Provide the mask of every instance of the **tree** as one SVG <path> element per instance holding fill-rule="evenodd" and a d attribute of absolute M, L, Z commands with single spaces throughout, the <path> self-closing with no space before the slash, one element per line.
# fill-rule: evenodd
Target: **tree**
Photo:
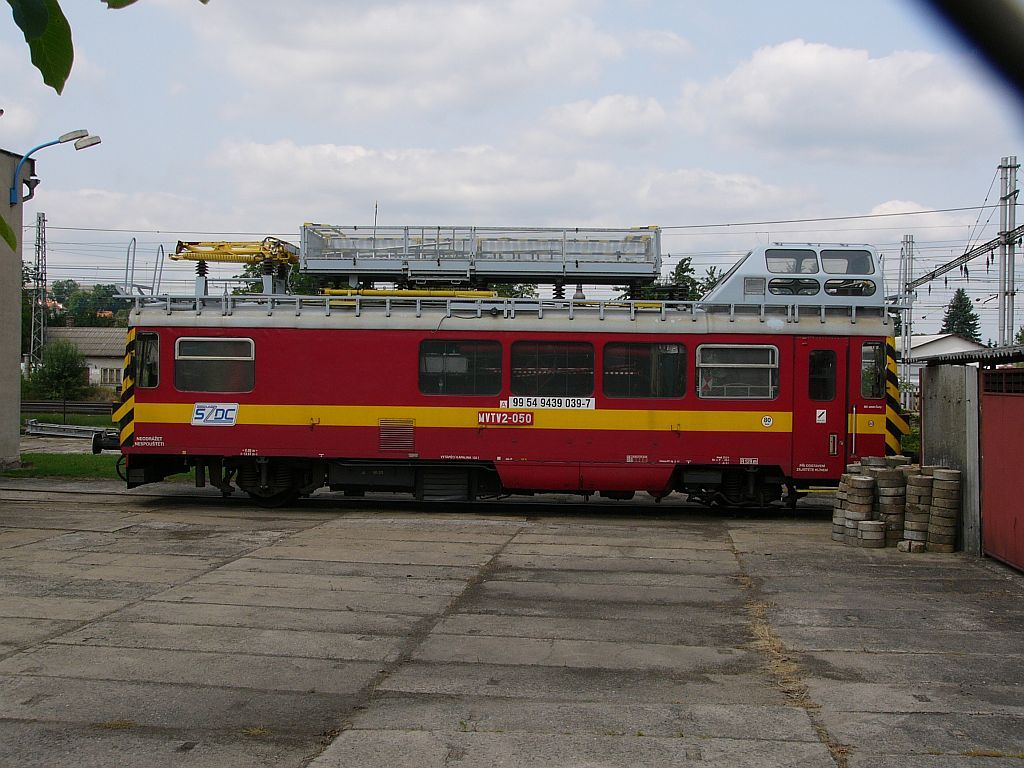
<path fill-rule="evenodd" d="M 981 343 L 980 320 L 973 307 L 971 300 L 963 288 L 958 288 L 954 294 L 945 312 L 941 329 L 941 333 L 950 333 L 958 335 L 978 343 Z"/>
<path fill-rule="evenodd" d="M 698 279 L 695 275 L 690 257 L 681 257 L 674 268 L 669 280 L 660 280 L 632 289 L 628 287 L 619 287 L 621 299 L 635 298 L 641 300 L 672 301 L 696 301 L 721 277 L 714 267 L 708 268 L 703 279 Z"/>
<path fill-rule="evenodd" d="M 61 340 L 49 344 L 44 348 L 41 365 L 31 376 L 31 385 L 33 390 L 43 397 L 62 401 L 73 400 L 86 394 L 90 388 L 86 376 L 87 367 L 82 356 L 72 343 Z"/>
<path fill-rule="evenodd" d="M 50 286 L 50 293 L 54 300 L 62 305 L 66 305 L 71 295 L 80 288 L 79 284 L 74 280 L 68 279 L 54 281 Z"/>
<path fill-rule="evenodd" d="M 724 272 L 718 270 L 714 265 L 706 269 L 705 275 L 698 285 L 699 292 L 698 297 L 705 295 L 709 291 L 724 277 Z"/>
<path fill-rule="evenodd" d="M 536 285 L 525 283 L 520 284 L 504 283 L 490 285 L 490 288 L 496 292 L 497 296 L 504 298 L 536 298 L 538 294 Z"/>
<path fill-rule="evenodd" d="M 119 312 L 125 309 L 124 300 L 117 296 L 117 286 L 113 284 L 101 284 L 88 288 L 75 287 L 67 297 L 64 306 L 65 314 L 76 326 L 89 327 L 109 327 L 117 325 L 116 319 Z"/>
<path fill-rule="evenodd" d="M 8 0 L 16 24 L 21 30 L 29 47 L 32 64 L 42 73 L 44 83 L 60 94 L 71 72 L 74 56 L 71 28 L 57 0 Z M 137 0 L 101 0 L 111 9 L 120 9 L 133 4 Z M 205 5 L 209 0 L 199 0 Z"/>

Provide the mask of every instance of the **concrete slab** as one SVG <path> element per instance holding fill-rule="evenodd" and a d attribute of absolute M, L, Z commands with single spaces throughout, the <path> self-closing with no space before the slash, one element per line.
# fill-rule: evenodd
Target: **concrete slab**
<path fill-rule="evenodd" d="M 449 566 L 481 567 L 491 559 L 491 552 L 477 550 L 473 551 L 427 550 L 415 547 L 398 550 L 367 546 L 359 549 L 335 546 L 278 546 L 255 553 L 256 557 L 298 560 L 317 560 L 341 562 Z"/>
<path fill-rule="evenodd" d="M 281 573 L 304 574 L 323 576 L 350 576 L 374 578 L 457 580 L 465 582 L 474 577 L 478 570 L 474 567 L 458 566 L 441 566 L 362 562 L 344 562 L 324 560 L 292 560 L 277 558 L 268 558 L 254 555 L 227 562 L 220 568 L 221 572 L 234 571 L 257 571 L 265 573 Z"/>
<path fill-rule="evenodd" d="M 125 600 L 96 599 L 73 599 L 61 597 L 40 596 L 30 597 L 0 595 L 0 617 L 31 618 L 78 621 L 93 619 L 111 613 L 127 604 Z"/>
<path fill-rule="evenodd" d="M 415 614 L 432 614 L 442 612 L 451 601 L 451 597 L 444 595 L 412 595 L 406 594 L 323 590 L 315 592 L 301 589 L 238 586 L 215 584 L 188 584 L 151 595 L 150 600 L 160 601 L 302 608 L 328 610 L 375 611 L 390 613 Z"/>
<path fill-rule="evenodd" d="M 956 654 L 961 653 L 987 653 L 1005 656 L 1017 656 L 1024 665 L 1024 635 L 1010 631 L 934 630 L 914 633 L 908 632 L 906 627 L 853 627 L 847 628 L 786 626 L 779 629 L 779 636 L 791 647 L 812 651 L 823 650 L 906 653 Z"/>
<path fill-rule="evenodd" d="M 807 677 L 806 682 L 813 700 L 832 712 L 925 713 L 949 713 L 958 712 L 978 714 L 991 713 L 1024 716 L 1024 699 L 1018 685 L 979 684 L 961 685 L 920 681 L 880 682 L 847 682 Z"/>
<path fill-rule="evenodd" d="M 78 630 L 64 634 L 50 641 L 54 644 L 192 651 L 223 652 L 225 648 L 245 649 L 246 654 L 318 659 L 383 661 L 394 659 L 401 643 L 398 638 L 339 633 L 244 627 L 206 626 L 192 626 L 134 621 L 98 621 Z"/>
<path fill-rule="evenodd" d="M 36 643 L 61 634 L 77 626 L 78 622 L 47 619 L 29 618 L 17 618 L 5 617 L 0 623 L 0 642 L 8 646 L 17 647 Z"/>
<path fill-rule="evenodd" d="M 963 557 L 910 557 L 831 545 L 829 510 L 719 513 L 680 504 L 585 504 L 559 495 L 523 503 L 455 505 L 319 496 L 288 510 L 267 510 L 185 486 L 157 486 L 126 494 L 110 483 L 39 484 L 0 481 L 0 559 L 0 765 L 304 766 L 338 735 L 316 765 L 621 765 L 810 766 L 844 764 L 850 768 L 1001 768 L 1011 760 L 1024 719 L 1024 577 Z"/>
<path fill-rule="evenodd" d="M 0 676 L 0 726 L 11 721 L 89 725 L 96 728 L 97 734 L 145 727 L 195 732 L 199 736 L 218 731 L 239 731 L 249 728 L 264 728 L 275 734 L 318 734 L 339 726 L 337 714 L 353 703 L 351 697 L 320 692 L 265 692 L 249 689 L 150 683 L 137 681 L 92 680 L 54 677 Z M 48 753 L 39 750 L 33 764 L 45 765 Z"/>
<path fill-rule="evenodd" d="M 55 531 L 51 529 L 15 528 L 0 528 L 0 549 L 5 549 L 20 546 L 27 543 L 32 543 L 50 538 L 55 535 Z"/>
<path fill-rule="evenodd" d="M 966 750 L 966 754 L 957 753 L 950 755 L 902 754 L 881 754 L 871 751 L 859 751 L 850 755 L 848 761 L 849 768 L 1020 768 L 1020 755 L 1000 755 L 996 753 L 985 754 L 984 750 Z"/>
<path fill-rule="evenodd" d="M 627 622 L 621 620 L 572 618 L 563 615 L 539 617 L 532 616 L 461 613 L 445 617 L 433 629 L 434 634 L 607 641 L 612 642 L 638 642 L 655 644 L 736 647 L 748 644 L 755 638 L 747 622 L 723 612 L 703 609 L 698 612 L 687 611 L 687 616 L 675 615 L 674 620 L 664 621 L 646 620 Z"/>
<path fill-rule="evenodd" d="M 496 560 L 498 568 L 549 570 L 560 570 L 583 572 L 671 574 L 718 575 L 734 574 L 736 570 L 735 558 L 717 557 L 713 560 L 697 559 L 691 554 L 677 559 L 649 559 L 638 557 L 600 557 L 545 555 L 530 555 L 510 554 L 505 550 Z"/>
<path fill-rule="evenodd" d="M 871 745 L 872 751 L 893 754 L 911 754 L 985 752 L 992 754 L 1019 755 L 1024 754 L 1024 717 L 992 714 L 975 714 L 958 712 L 930 713 L 840 713 L 823 712 L 822 719 L 829 731 L 844 743 L 856 743 Z"/>
<path fill-rule="evenodd" d="M 756 660 L 747 652 L 732 648 L 711 648 L 707 647 L 551 639 L 433 635 L 424 640 L 412 655 L 415 660 L 445 663 L 453 662 L 523 666 L 528 665 L 586 668 L 643 670 L 666 669 L 684 672 L 721 673 L 746 671 L 756 666 Z"/>
<path fill-rule="evenodd" d="M 221 653 L 56 645 L 43 645 L 0 660 L 0 675 L 90 679 L 111 681 L 167 683 L 185 685 L 242 688 L 265 691 L 313 692 L 353 695 L 377 675 L 381 666 L 380 662 L 326 660 L 246 654 L 226 651 Z"/>
<path fill-rule="evenodd" d="M 478 592 L 482 598 L 534 601 L 577 601 L 638 604 L 715 604 L 740 599 L 742 595 L 738 582 L 724 582 L 716 586 L 699 585 L 689 586 L 646 586 L 640 589 L 632 585 L 606 584 L 586 584 L 538 581 L 532 582 L 495 580 L 484 583 Z"/>
<path fill-rule="evenodd" d="M 299 631 L 385 635 L 409 635 L 424 620 L 424 616 L 347 610 L 328 610 L 294 607 L 277 607 L 221 604 L 144 601 L 125 608 L 116 614 L 117 620 L 150 622 L 184 626 L 181 632 L 189 631 L 194 625 L 232 627 L 283 628 Z"/>
<path fill-rule="evenodd" d="M 465 589 L 465 581 L 452 579 L 428 579 L 410 578 L 320 575 L 311 574 L 228 569 L 222 569 L 195 578 L 192 583 L 281 588 L 313 591 L 390 593 L 399 594 L 453 596 Z"/>
<path fill-rule="evenodd" d="M 556 544 L 512 544 L 504 551 L 509 555 L 534 555 L 621 558 L 635 558 L 643 560 L 661 560 L 694 559 L 722 562 L 734 562 L 734 556 L 728 548 L 718 546 L 669 548 L 664 546 L 658 547 L 648 547 L 629 545 L 581 545 L 568 543 Z"/>
<path fill-rule="evenodd" d="M 307 763 L 310 756 L 309 739 L 243 735 L 241 729 L 230 735 L 183 730 L 155 730 L 137 727 L 111 729 L 96 725 L 72 726 L 50 723 L 0 721 L 0 764 L 20 767 L 41 766 L 48 768 L 109 768 L 116 765 L 137 768 L 251 768 L 255 766 L 274 766 L 278 768 L 299 768 Z"/>
<path fill-rule="evenodd" d="M 390 732 L 352 730 L 344 732 L 311 764 L 311 768 L 347 768 L 351 766 L 401 768 L 439 768 L 457 763 L 461 768 L 492 768 L 496 766 L 549 766 L 584 765 L 590 768 L 633 768 L 638 765 L 713 765 L 725 768 L 762 768 L 766 765 L 797 768 L 832 768 L 834 764 L 825 748 L 819 744 L 780 742 L 649 737 L 639 734 L 620 736 L 513 734 L 420 731 Z"/>
<path fill-rule="evenodd" d="M 786 699 L 780 690 L 758 670 L 726 673 L 695 671 L 684 672 L 669 669 L 625 670 L 602 668 L 498 665 L 494 664 L 434 663 L 413 661 L 403 665 L 379 684 L 376 690 L 411 693 L 432 693 L 450 696 L 484 695 L 524 700 L 564 700 L 626 703 L 631 702 L 701 703 L 784 705 Z"/>
<path fill-rule="evenodd" d="M 806 711 L 797 708 L 742 705 L 710 705 L 690 703 L 643 703 L 551 702 L 523 701 L 499 698 L 388 694 L 374 699 L 370 707 L 356 714 L 351 723 L 353 729 L 450 731 L 503 733 L 508 732 L 557 734 L 634 735 L 640 732 L 647 736 L 775 740 L 817 743 L 818 739 Z"/>

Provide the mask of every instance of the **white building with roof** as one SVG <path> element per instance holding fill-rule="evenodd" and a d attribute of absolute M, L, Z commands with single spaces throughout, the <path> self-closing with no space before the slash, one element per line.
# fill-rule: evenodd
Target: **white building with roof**
<path fill-rule="evenodd" d="M 125 347 L 126 329 L 118 327 L 47 327 L 46 332 L 46 344 L 62 339 L 73 344 L 84 359 L 88 370 L 89 384 L 117 388 L 121 385 Z"/>
<path fill-rule="evenodd" d="M 946 333 L 942 334 L 916 334 L 911 337 L 909 354 L 904 356 L 902 336 L 896 335 L 895 343 L 898 358 L 901 362 L 905 357 L 914 360 L 953 353 L 978 351 L 988 349 L 985 345 L 970 340 L 956 334 Z M 917 411 L 917 397 L 920 390 L 920 372 L 927 364 L 922 362 L 911 362 L 906 380 L 901 380 L 901 387 L 906 395 L 903 399 L 904 407 Z M 901 363 L 899 370 L 903 379 L 903 368 Z"/>

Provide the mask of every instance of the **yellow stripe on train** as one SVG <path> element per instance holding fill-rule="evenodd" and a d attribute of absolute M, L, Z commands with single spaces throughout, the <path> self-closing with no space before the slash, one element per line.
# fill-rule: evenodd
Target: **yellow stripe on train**
<path fill-rule="evenodd" d="M 739 432 L 762 433 L 787 433 L 792 431 L 792 413 L 787 411 L 757 411 L 735 412 L 623 410 L 567 410 L 521 409 L 533 412 L 533 426 L 524 428 L 540 429 Z M 357 406 L 240 404 L 235 424 L 269 426 L 320 426 L 377 427 L 381 419 L 413 419 L 418 427 L 489 428 L 478 423 L 478 413 L 484 411 L 512 410 L 482 405 L 478 407 Z M 135 403 L 135 421 L 146 423 L 191 424 L 193 404 Z"/>

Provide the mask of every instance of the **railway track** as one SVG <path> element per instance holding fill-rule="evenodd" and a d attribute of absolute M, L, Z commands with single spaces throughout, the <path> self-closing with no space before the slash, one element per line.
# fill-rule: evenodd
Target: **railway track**
<path fill-rule="evenodd" d="M 66 402 L 60 401 L 34 401 L 22 400 L 20 410 L 24 413 L 62 413 L 102 415 L 110 415 L 115 404 L 101 401 L 70 401 Z"/>
<path fill-rule="evenodd" d="M 17 496 L 19 500 L 50 496 L 100 496 L 128 501 L 142 498 L 156 502 L 172 503 L 177 507 L 213 508 L 236 514 L 240 507 L 250 508 L 259 517 L 308 512 L 413 512 L 436 513 L 440 510 L 467 515 L 506 515 L 535 516 L 556 514 L 568 516 L 580 515 L 615 518 L 631 517 L 638 520 L 683 517 L 719 517 L 762 519 L 776 517 L 823 517 L 831 514 L 831 507 L 812 499 L 801 500 L 795 512 L 784 505 L 719 507 L 709 507 L 688 501 L 682 496 L 667 499 L 657 504 L 647 499 L 631 502 L 592 499 L 585 502 L 582 498 L 552 494 L 535 497 L 515 497 L 467 502 L 418 501 L 414 499 L 382 494 L 348 498 L 341 493 L 322 492 L 289 505 L 270 509 L 257 507 L 243 492 L 224 499 L 210 489 L 198 490 L 182 483 L 178 489 L 171 485 L 162 486 L 166 493 L 138 490 L 127 492 L 120 488 L 104 487 L 89 488 L 83 483 L 64 489 L 54 487 L 53 482 L 35 487 L 0 477 L 0 501 Z"/>

